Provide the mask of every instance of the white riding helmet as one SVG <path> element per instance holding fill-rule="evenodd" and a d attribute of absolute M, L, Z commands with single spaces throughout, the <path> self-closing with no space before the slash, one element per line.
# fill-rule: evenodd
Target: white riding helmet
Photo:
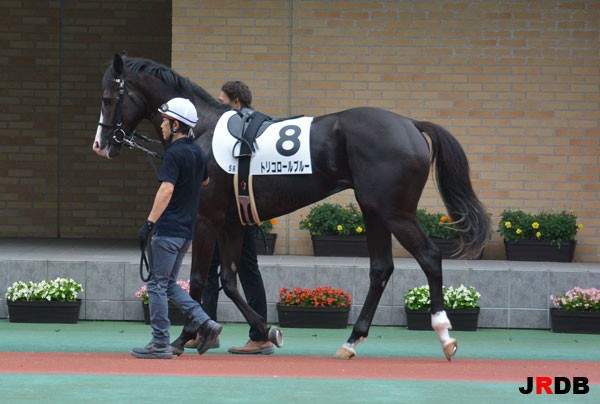
<path fill-rule="evenodd" d="M 158 110 L 163 115 L 165 115 L 182 122 L 192 128 L 194 128 L 198 120 L 196 108 L 189 99 L 178 97 L 176 97 L 161 105 Z"/>

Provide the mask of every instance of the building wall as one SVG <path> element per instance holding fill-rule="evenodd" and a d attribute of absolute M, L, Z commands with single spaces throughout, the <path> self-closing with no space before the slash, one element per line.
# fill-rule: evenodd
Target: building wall
<path fill-rule="evenodd" d="M 276 118 L 295 114 L 320 115 L 357 106 L 375 106 L 417 119 L 434 121 L 450 130 L 464 146 L 470 161 L 474 187 L 491 214 L 495 228 L 502 210 L 508 208 L 534 211 L 574 209 L 584 227 L 578 235 L 576 261 L 600 261 L 600 126 L 600 71 L 599 64 L 600 4 L 594 1 L 427 1 L 201 1 L 173 0 L 173 67 L 217 97 L 222 82 L 237 79 L 246 81 L 253 91 L 255 108 Z M 298 230 L 298 221 L 309 212 L 308 207 L 279 219 L 275 229 L 279 236 L 275 253 L 312 254 L 308 232 Z M 431 211 L 443 211 L 443 204 L 431 180 L 419 205 Z M 483 258 L 504 259 L 502 241 L 495 233 Z M 346 203 L 354 200 L 352 191 L 346 191 L 328 200 Z M 396 245 L 395 256 L 406 256 L 406 252 Z"/>
<path fill-rule="evenodd" d="M 0 123 L 0 237 L 44 237 L 85 238 L 108 237 L 133 238 L 143 218 L 141 211 L 149 210 L 156 187 L 155 176 L 145 157 L 135 152 L 126 151 L 124 157 L 111 161 L 98 157 L 91 148 L 99 117 L 102 76 L 114 53 L 125 50 L 132 54 L 142 55 L 170 65 L 171 55 L 171 1 L 153 0 L 87 1 L 63 0 L 59 1 L 36 1 L 33 8 L 31 2 L 21 1 L 3 2 L 0 8 L 2 22 L 0 26 L 2 73 L 0 77 L 0 97 L 3 108 Z"/>
<path fill-rule="evenodd" d="M 113 53 L 125 49 L 132 56 L 148 57 L 173 67 L 216 96 L 224 80 L 245 79 L 253 90 L 256 108 L 276 118 L 297 114 L 318 115 L 362 105 L 376 106 L 421 120 L 429 120 L 445 126 L 460 140 L 470 159 L 474 187 L 498 224 L 498 215 L 504 208 L 522 208 L 528 211 L 574 209 L 585 227 L 579 232 L 576 260 L 600 262 L 600 134 L 599 126 L 600 96 L 600 3 L 593 1 L 548 0 L 544 1 L 312 1 L 290 0 L 238 1 L 146 0 L 98 1 L 35 1 L 35 9 L 23 0 L 1 3 L 0 96 L 4 109 L 0 121 L 0 237 L 131 238 L 150 207 L 156 184 L 147 158 L 136 151 L 129 151 L 109 162 L 90 151 L 100 108 L 100 79 Z M 308 233 L 297 229 L 299 219 L 308 212 L 307 208 L 278 219 L 276 254 L 313 254 Z M 420 206 L 432 211 L 443 211 L 440 198 L 431 181 L 425 190 Z M 494 234 L 483 258 L 505 258 L 500 239 Z M 351 190 L 329 199 L 343 203 L 353 201 Z M 400 247 L 395 245 L 395 256 L 407 256 Z"/>

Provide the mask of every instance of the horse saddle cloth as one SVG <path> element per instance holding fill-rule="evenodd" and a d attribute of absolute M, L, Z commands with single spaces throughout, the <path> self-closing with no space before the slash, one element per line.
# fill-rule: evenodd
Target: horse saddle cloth
<path fill-rule="evenodd" d="M 249 225 L 261 223 L 254 201 L 254 195 L 252 187 L 252 175 L 279 175 L 312 174 L 310 151 L 310 128 L 313 117 L 301 117 L 279 120 L 274 120 L 261 113 L 245 109 L 241 112 L 232 110 L 223 114 L 216 125 L 212 143 L 212 150 L 216 161 L 223 170 L 234 175 L 234 186 L 241 223 Z"/>
<path fill-rule="evenodd" d="M 289 175 L 312 174 L 312 168 L 310 150 L 310 129 L 313 117 L 299 117 L 290 119 L 276 120 L 267 120 L 259 127 L 254 140 L 250 166 L 250 175 Z M 238 157 L 243 154 L 241 147 L 244 142 L 240 140 L 244 127 L 250 125 L 238 111 L 232 110 L 224 113 L 220 118 L 215 128 L 212 144 L 212 151 L 215 159 L 221 168 L 229 174 L 238 174 Z"/>

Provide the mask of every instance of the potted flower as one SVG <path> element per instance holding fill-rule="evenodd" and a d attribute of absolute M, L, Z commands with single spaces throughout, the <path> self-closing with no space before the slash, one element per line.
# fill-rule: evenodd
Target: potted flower
<path fill-rule="evenodd" d="M 334 289 L 330 286 L 324 286 L 313 289 L 303 289 L 298 287 L 290 288 L 284 287 L 279 292 L 279 301 L 277 304 L 277 308 L 279 323 L 280 327 L 303 328 L 347 328 L 349 313 L 352 301 L 349 293 L 341 289 Z"/>
<path fill-rule="evenodd" d="M 581 333 L 600 334 L 600 290 L 595 288 L 584 289 L 576 287 L 559 296 L 550 295 L 550 299 L 555 307 L 550 308 L 551 328 L 553 332 L 562 333 Z"/>
<path fill-rule="evenodd" d="M 430 213 L 425 209 L 418 209 L 416 213 L 418 222 L 425 234 L 439 249 L 443 259 L 451 259 L 456 258 L 456 254 L 460 247 L 460 240 L 458 236 L 458 231 L 455 227 L 451 216 L 443 213 Z M 476 258 L 481 260 L 483 252 Z"/>
<path fill-rule="evenodd" d="M 508 260 L 532 261 L 546 261 L 569 262 L 573 260 L 576 243 L 576 236 L 579 229 L 583 228 L 582 224 L 577 224 L 577 218 L 572 210 L 557 213 L 543 212 L 536 214 L 529 213 L 519 210 L 503 210 L 497 230 L 504 240 L 506 255 Z"/>
<path fill-rule="evenodd" d="M 264 221 L 258 226 L 257 226 L 255 234 L 257 254 L 262 255 L 273 255 L 277 238 L 277 233 L 271 233 L 273 226 L 277 224 L 277 219 L 270 219 Z"/>
<path fill-rule="evenodd" d="M 150 324 L 149 305 L 149 301 L 147 289 L 147 285 L 143 284 L 138 291 L 135 292 L 135 297 L 141 301 L 144 315 L 144 320 L 146 324 Z M 186 316 L 169 300 L 168 315 L 172 325 L 185 325 Z M 177 284 L 181 286 L 183 290 L 189 293 L 190 287 L 190 280 L 177 280 Z"/>
<path fill-rule="evenodd" d="M 430 213 L 423 209 L 418 209 L 416 214 L 418 222 L 425 234 L 439 249 L 443 259 L 455 258 L 454 257 L 460 246 L 460 241 L 458 237 L 456 228 L 453 226 L 453 222 L 451 217 L 442 213 Z"/>
<path fill-rule="evenodd" d="M 313 247 L 314 256 L 335 256 L 368 257 L 368 252 L 366 240 L 366 228 L 364 222 L 363 216 L 359 209 L 352 203 L 345 206 L 338 204 L 324 203 L 312 207 L 308 215 L 304 219 L 300 221 L 299 228 L 310 231 Z"/>
<path fill-rule="evenodd" d="M 21 281 L 13 283 L 7 290 L 5 295 L 7 302 L 10 322 L 33 323 L 78 323 L 81 301 L 78 297 L 78 293 L 84 290 L 82 285 L 72 279 L 57 278 L 51 281 L 34 282 L 30 281 L 26 283 Z"/>
<path fill-rule="evenodd" d="M 444 308 L 452 324 L 454 330 L 465 331 L 476 331 L 480 309 L 479 304 L 480 293 L 472 286 L 461 285 L 457 287 L 443 287 L 444 301 Z M 429 286 L 425 285 L 411 289 L 404 297 L 405 307 L 405 311 L 407 319 L 407 328 L 411 330 L 431 330 L 431 304 Z"/>

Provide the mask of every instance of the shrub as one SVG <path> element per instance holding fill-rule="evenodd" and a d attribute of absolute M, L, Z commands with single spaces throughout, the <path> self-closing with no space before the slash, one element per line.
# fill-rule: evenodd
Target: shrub
<path fill-rule="evenodd" d="M 277 224 L 277 219 L 268 219 L 270 220 L 266 220 L 261 223 L 260 227 L 265 234 L 269 234 L 272 231 L 273 227 L 273 226 Z"/>
<path fill-rule="evenodd" d="M 561 310 L 570 311 L 600 311 L 600 290 L 595 288 L 583 289 L 579 287 L 575 287 L 561 296 L 550 296 L 554 306 Z"/>
<path fill-rule="evenodd" d="M 347 307 L 351 305 L 351 299 L 350 294 L 342 289 L 334 289 L 330 286 L 325 286 L 323 287 L 318 287 L 312 290 L 308 289 L 302 289 L 298 287 L 294 287 L 293 289 L 286 288 L 282 288 L 279 293 L 279 304 L 287 306 L 320 307 Z"/>
<path fill-rule="evenodd" d="M 27 283 L 21 281 L 13 283 L 13 285 L 7 289 L 6 299 L 12 301 L 65 301 L 67 302 L 76 301 L 78 297 L 78 292 L 83 291 L 82 285 L 72 279 L 60 278 L 56 278 L 55 280 L 49 281 L 44 280 L 37 283 L 31 281 Z"/>
<path fill-rule="evenodd" d="M 143 304 L 149 304 L 149 301 L 147 289 L 147 285 L 143 284 L 138 291 L 135 292 L 135 297 L 143 302 Z M 177 284 L 182 287 L 182 288 L 185 292 L 189 293 L 190 289 L 190 281 L 188 280 L 184 280 L 178 279 Z"/>
<path fill-rule="evenodd" d="M 477 292 L 473 286 L 465 286 L 461 284 L 459 287 L 454 288 L 453 286 L 447 287 L 443 287 L 444 301 L 444 309 L 450 309 L 473 308 L 479 307 L 479 298 L 482 296 Z M 410 310 L 429 309 L 431 305 L 429 286 L 427 284 L 422 286 L 411 289 L 404 297 L 405 306 Z"/>
<path fill-rule="evenodd" d="M 344 207 L 338 204 L 325 203 L 312 207 L 306 218 L 300 221 L 299 229 L 304 229 L 309 231 L 311 235 L 316 235 L 320 236 L 329 235 L 362 235 L 366 234 L 366 229 L 362 213 L 354 204 L 349 204 Z"/>
<path fill-rule="evenodd" d="M 427 237 L 431 237 L 443 239 L 451 239 L 457 237 L 457 231 L 452 223 L 452 219 L 449 215 L 445 215 L 441 213 L 429 213 L 424 209 L 417 209 L 417 219 L 420 225 Z"/>
<path fill-rule="evenodd" d="M 577 218 L 572 210 L 558 213 L 542 212 L 538 214 L 533 214 L 518 210 L 506 210 L 502 212 L 497 231 L 506 241 L 533 240 L 545 240 L 557 243 L 559 247 L 562 242 L 575 240 L 578 230 L 584 227 L 582 224 L 577 224 Z"/>

